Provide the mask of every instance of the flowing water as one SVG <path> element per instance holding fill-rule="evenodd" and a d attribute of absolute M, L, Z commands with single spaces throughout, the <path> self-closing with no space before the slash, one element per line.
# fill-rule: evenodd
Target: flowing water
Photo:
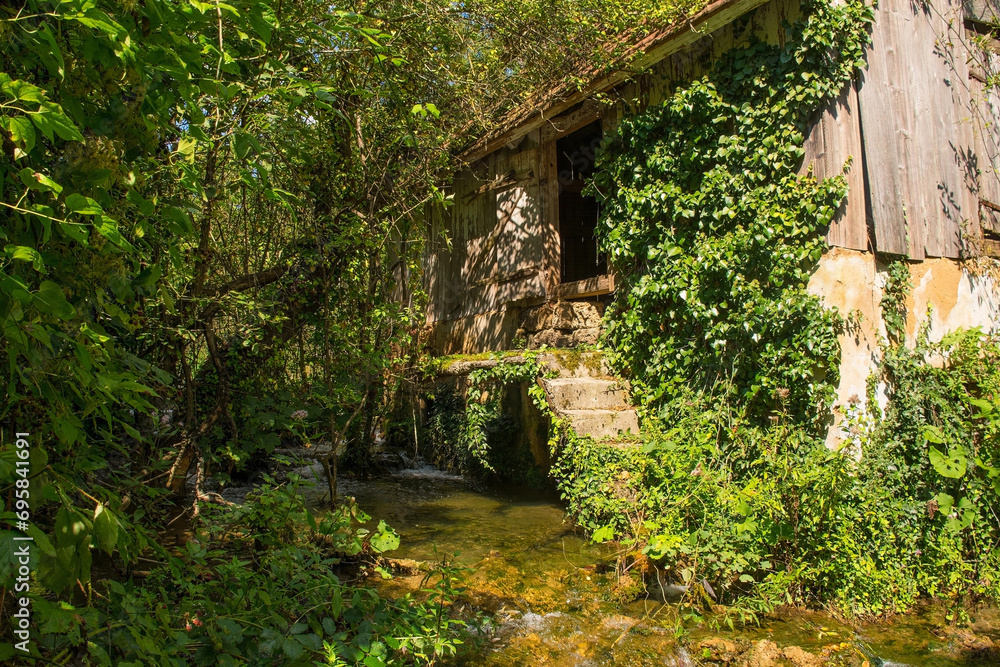
<path fill-rule="evenodd" d="M 390 556 L 431 564 L 442 560 L 468 567 L 464 607 L 482 612 L 487 617 L 478 650 L 460 660 L 462 665 L 678 665 L 746 663 L 764 665 L 925 665 L 936 667 L 997 664 L 989 643 L 1000 640 L 1000 615 L 993 609 L 978 613 L 970 630 L 950 629 L 942 608 L 930 607 L 883 624 L 851 627 L 819 612 L 787 611 L 767 619 L 761 627 L 741 631 L 721 630 L 688 623 L 683 638 L 676 640 L 676 607 L 642 597 L 625 602 L 613 567 L 614 555 L 607 546 L 592 544 L 568 522 L 556 496 L 537 491 L 484 486 L 421 464 L 374 481 L 342 480 L 341 493 L 355 497 L 362 510 L 394 527 L 401 537 L 401 546 Z M 400 575 L 381 585 L 390 594 L 419 589 L 424 574 Z"/>

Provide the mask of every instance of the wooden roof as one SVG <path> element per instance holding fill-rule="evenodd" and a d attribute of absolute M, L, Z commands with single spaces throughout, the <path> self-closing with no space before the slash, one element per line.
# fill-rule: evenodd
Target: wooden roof
<path fill-rule="evenodd" d="M 671 54 L 689 45 L 769 0 L 715 0 L 685 22 L 652 32 L 641 39 L 628 49 L 621 60 L 628 66 L 606 73 L 597 73 L 592 68 L 576 74 L 591 81 L 580 90 L 571 82 L 565 81 L 552 88 L 536 94 L 525 103 L 512 110 L 489 132 L 478 140 L 461 155 L 462 159 L 469 162 L 477 160 L 497 150 L 507 144 L 515 142 L 544 123 L 597 93 L 608 91 L 630 78 L 635 72 L 642 71 Z"/>

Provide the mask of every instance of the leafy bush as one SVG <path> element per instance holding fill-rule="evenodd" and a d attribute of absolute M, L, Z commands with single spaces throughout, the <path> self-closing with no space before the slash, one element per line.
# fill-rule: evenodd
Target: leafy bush
<path fill-rule="evenodd" d="M 678 394 L 728 391 L 728 400 L 746 405 L 745 416 L 763 424 L 779 406 L 804 427 L 818 430 L 826 416 L 838 378 L 840 316 L 806 291 L 808 280 L 825 247 L 824 233 L 847 191 L 843 176 L 821 180 L 798 174 L 805 134 L 817 111 L 834 99 L 862 65 L 871 10 L 862 0 L 853 0 L 836 7 L 820 0 L 803 3 L 804 17 L 789 27 L 783 47 L 752 37 L 718 59 L 706 76 L 677 87 L 664 102 L 624 121 L 599 155 L 590 191 L 602 202 L 599 238 L 622 281 L 606 317 L 606 345 L 616 368 L 631 381 L 633 391 L 652 415 Z"/>
<path fill-rule="evenodd" d="M 80 664 L 123 665 L 133 664 L 196 665 L 276 664 L 385 665 L 427 664 L 456 652 L 465 623 L 449 618 L 447 610 L 458 591 L 456 570 L 446 566 L 430 573 L 426 581 L 435 582 L 422 601 L 409 596 L 394 600 L 382 599 L 375 589 L 344 584 L 337 575 L 338 568 L 352 569 L 343 555 L 387 551 L 399 545 L 398 537 L 382 522 L 373 533 L 357 527 L 368 518 L 351 503 L 341 503 L 339 510 L 327 517 L 312 517 L 294 488 L 278 487 L 256 492 L 239 508 L 217 512 L 208 518 L 207 526 L 175 553 L 158 550 L 154 569 L 124 582 L 114 578 L 95 581 L 92 604 L 83 606 L 39 596 L 32 602 L 40 624 L 36 643 L 42 655 Z"/>
<path fill-rule="evenodd" d="M 994 512 L 1000 483 L 1000 338 L 972 330 L 957 332 L 934 345 L 921 335 L 915 349 L 886 343 L 882 371 L 892 391 L 884 415 L 872 396 L 867 410 L 854 405 L 844 426 L 852 436 L 840 451 L 831 451 L 784 415 L 766 427 L 754 427 L 724 401 L 701 396 L 673 402 L 667 428 L 651 423 L 642 448 L 614 449 L 568 433 L 553 471 L 572 514 L 599 539 L 618 539 L 627 553 L 648 556 L 678 582 L 706 577 L 723 600 L 748 616 L 783 603 L 830 605 L 850 616 L 870 616 L 905 611 L 923 594 L 955 601 L 1000 600 L 1000 521 Z"/>

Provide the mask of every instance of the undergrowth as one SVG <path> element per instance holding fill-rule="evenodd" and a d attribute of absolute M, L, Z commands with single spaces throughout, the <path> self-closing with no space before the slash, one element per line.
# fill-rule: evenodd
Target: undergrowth
<path fill-rule="evenodd" d="M 938 343 L 930 341 L 924 328 L 911 348 L 904 345 L 902 331 L 888 328 L 898 342 L 883 341 L 881 373 L 872 377 L 869 401 L 852 403 L 842 426 L 848 437 L 840 450 L 830 450 L 780 410 L 768 426 L 750 426 L 745 412 L 718 396 L 689 394 L 676 421 L 647 420 L 642 448 L 615 449 L 566 432 L 553 473 L 571 512 L 598 540 L 617 539 L 626 562 L 647 560 L 674 582 L 708 581 L 728 609 L 727 620 L 749 621 L 781 604 L 824 606 L 849 617 L 876 617 L 907 610 L 921 597 L 941 598 L 959 606 L 1000 599 L 1000 518 L 996 511 L 1000 482 L 1000 337 L 976 329 L 953 332 Z M 881 382 L 888 389 L 889 401 L 883 411 L 873 389 Z"/>
<path fill-rule="evenodd" d="M 363 562 L 378 563 L 378 554 L 398 547 L 399 539 L 383 522 L 372 532 L 358 526 L 369 519 L 351 502 L 343 502 L 330 515 L 314 516 L 304 507 L 298 490 L 283 485 L 254 492 L 241 507 L 210 512 L 197 532 L 179 549 L 155 546 L 140 562 L 154 564 L 148 572 L 132 572 L 132 577 L 95 577 L 86 605 L 40 596 L 34 600 L 35 612 L 43 621 L 33 639 L 55 664 L 132 665 L 314 665 L 427 665 L 457 653 L 466 624 L 449 616 L 449 607 L 460 592 L 457 569 L 444 564 L 427 575 L 422 597 L 382 598 L 374 588 L 347 583 L 340 575 L 351 576 Z"/>

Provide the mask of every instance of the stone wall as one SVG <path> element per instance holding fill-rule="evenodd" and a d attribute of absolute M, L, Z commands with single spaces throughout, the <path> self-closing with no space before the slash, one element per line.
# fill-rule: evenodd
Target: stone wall
<path fill-rule="evenodd" d="M 516 334 L 517 338 L 525 340 L 528 348 L 537 349 L 543 345 L 556 348 L 567 348 L 596 344 L 599 336 L 601 319 L 605 307 L 603 303 L 596 301 L 560 301 L 524 309 L 520 328 Z"/>

